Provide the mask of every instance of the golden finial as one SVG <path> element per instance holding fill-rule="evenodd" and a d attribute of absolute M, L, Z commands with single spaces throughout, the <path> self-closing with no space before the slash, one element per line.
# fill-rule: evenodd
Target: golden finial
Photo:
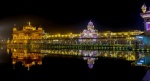
<path fill-rule="evenodd" d="M 141 8 L 143 13 L 145 13 L 147 8 L 145 4 L 146 3 L 144 3 Z"/>
<path fill-rule="evenodd" d="M 31 24 L 29 20 L 28 24 L 30 27 Z"/>

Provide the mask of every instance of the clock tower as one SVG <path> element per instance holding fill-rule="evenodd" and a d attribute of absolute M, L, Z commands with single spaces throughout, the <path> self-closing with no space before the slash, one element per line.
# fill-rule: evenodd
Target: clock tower
<path fill-rule="evenodd" d="M 141 8 L 142 9 L 142 13 L 140 14 L 141 16 L 144 20 L 144 35 L 150 35 L 150 8 L 148 11 L 146 5 L 144 3 Z"/>

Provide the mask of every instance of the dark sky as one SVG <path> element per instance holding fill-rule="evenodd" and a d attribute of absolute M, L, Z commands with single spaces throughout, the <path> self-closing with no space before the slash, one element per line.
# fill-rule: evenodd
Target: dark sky
<path fill-rule="evenodd" d="M 65 1 L 55 1 L 57 0 L 51 1 L 43 1 L 45 0 L 39 1 L 33 1 L 23 0 L 25 1 L 20 0 L 20 2 L 14 2 L 16 1 L 10 2 L 5 2 L 1 3 L 0 8 L 1 15 L 0 16 L 0 36 L 4 37 L 5 35 L 11 37 L 12 28 L 14 24 L 18 24 L 17 25 L 21 30 L 22 26 L 26 24 L 26 22 L 30 21 L 33 26 L 37 26 L 42 25 L 45 31 L 45 32 L 58 33 L 68 33 L 70 32 L 75 33 L 79 33 L 83 31 L 86 27 L 88 22 L 92 20 L 94 24 L 96 29 L 98 29 L 98 31 L 125 31 L 137 29 L 138 30 L 143 30 L 143 21 L 141 17 L 140 18 L 141 8 L 142 4 L 145 2 L 147 6 L 150 6 L 150 1 L 146 0 L 103 0 L 105 1 L 100 0 L 78 1 L 71 1 L 73 0 Z"/>

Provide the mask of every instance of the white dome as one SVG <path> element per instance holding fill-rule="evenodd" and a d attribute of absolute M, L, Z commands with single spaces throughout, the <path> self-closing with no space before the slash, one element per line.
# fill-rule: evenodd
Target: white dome
<path fill-rule="evenodd" d="M 90 21 L 88 24 L 89 25 L 93 25 L 93 22 Z"/>

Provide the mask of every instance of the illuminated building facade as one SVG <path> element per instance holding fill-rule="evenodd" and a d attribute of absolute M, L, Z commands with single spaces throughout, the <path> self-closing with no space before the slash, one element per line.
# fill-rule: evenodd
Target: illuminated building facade
<path fill-rule="evenodd" d="M 142 45 L 142 41 L 137 39 L 136 36 L 143 34 L 143 32 L 138 30 L 129 31 L 125 32 L 112 32 L 110 31 L 98 32 L 98 30 L 94 29 L 94 25 L 92 21 L 89 21 L 87 27 L 87 29 L 84 29 L 80 34 L 76 34 L 70 33 L 65 35 L 57 34 L 54 35 L 50 34 L 45 34 L 43 35 L 43 39 L 50 40 L 46 42 L 49 44 L 61 44 L 59 45 L 64 44 L 62 45 L 67 44 L 92 44 L 109 45 L 118 46 L 122 45 L 127 46 L 133 46 L 135 47 L 137 43 L 140 45 Z"/>
<path fill-rule="evenodd" d="M 26 44 L 30 42 L 30 40 L 38 39 L 42 39 L 42 38 L 44 31 L 42 28 L 43 27 L 39 27 L 37 28 L 32 26 L 30 22 L 28 22 L 28 23 L 25 27 L 24 25 L 22 30 L 18 30 L 16 26 L 17 25 L 14 25 L 13 32 L 12 37 L 13 35 L 13 39 L 12 40 L 8 40 L 7 43 L 11 43 L 14 44 L 16 43 L 19 44 L 17 43 L 22 44 Z"/>
<path fill-rule="evenodd" d="M 94 29 L 94 27 L 93 22 L 90 21 L 87 26 L 87 29 L 84 29 L 82 33 L 80 34 L 79 38 L 94 38 L 98 38 L 98 30 Z M 86 39 L 85 40 L 83 39 L 79 39 L 79 42 L 86 42 Z M 92 39 L 89 41 L 96 41 L 96 39 Z"/>
<path fill-rule="evenodd" d="M 150 35 L 150 8 L 148 11 L 146 5 L 144 3 L 142 7 L 141 6 L 142 11 L 141 16 L 144 20 L 144 34 L 146 35 Z"/>
<path fill-rule="evenodd" d="M 87 29 L 84 29 L 82 33 L 76 34 L 71 33 L 62 35 L 63 34 L 52 34 L 44 33 L 44 29 L 43 31 L 42 27 L 38 27 L 37 29 L 30 24 L 30 22 L 29 21 L 28 25 L 24 26 L 22 30 L 17 30 L 17 29 L 16 25 L 13 29 L 13 39 L 6 42 L 9 44 L 44 44 L 46 45 L 51 44 L 51 45 L 55 44 L 63 45 L 67 44 L 71 45 L 92 44 L 106 45 L 117 46 L 124 46 L 129 47 L 127 46 L 136 47 L 137 43 L 139 48 L 142 46 L 143 42 L 143 40 L 139 40 L 136 36 L 143 34 L 143 32 L 138 30 L 131 31 L 125 32 L 112 32 L 110 31 L 98 32 L 98 30 L 94 29 L 94 25 L 92 21 L 89 21 L 87 27 Z"/>
<path fill-rule="evenodd" d="M 149 9 L 149 10 L 148 10 L 146 5 L 144 3 L 141 8 L 142 12 L 141 14 L 140 14 L 144 21 L 144 33 L 143 34 L 136 37 L 137 39 L 142 41 L 144 45 L 145 48 L 150 48 L 150 41 L 149 43 L 150 39 L 150 7 Z"/>

